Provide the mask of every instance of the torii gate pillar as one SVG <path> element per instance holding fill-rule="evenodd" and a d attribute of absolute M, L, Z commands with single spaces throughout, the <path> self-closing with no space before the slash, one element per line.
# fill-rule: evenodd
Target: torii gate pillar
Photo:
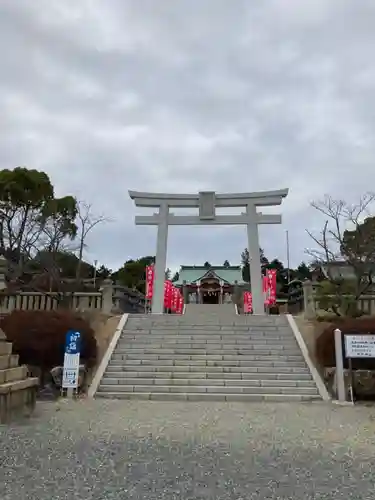
<path fill-rule="evenodd" d="M 247 225 L 248 247 L 250 258 L 250 276 L 254 315 L 265 315 L 262 277 L 261 270 L 258 224 L 280 224 L 282 220 L 280 214 L 264 214 L 257 212 L 256 206 L 270 206 L 281 205 L 282 201 L 288 194 L 288 189 L 274 191 L 228 194 L 217 194 L 213 192 L 201 192 L 197 194 L 180 194 L 146 193 L 129 191 L 129 195 L 134 201 L 136 206 L 143 207 L 157 207 L 159 212 L 151 216 L 135 216 L 135 223 L 141 225 L 158 225 L 153 299 L 152 304 L 152 313 L 161 315 L 164 311 L 164 286 L 167 253 L 168 225 Z M 215 207 L 244 207 L 247 211 L 239 215 L 216 215 Z M 199 214 L 176 216 L 168 212 L 170 207 L 181 208 L 194 207 L 199 209 Z"/>

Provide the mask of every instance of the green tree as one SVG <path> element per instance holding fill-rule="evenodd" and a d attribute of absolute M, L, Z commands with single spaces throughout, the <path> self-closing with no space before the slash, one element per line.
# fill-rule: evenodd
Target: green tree
<path fill-rule="evenodd" d="M 179 280 L 179 273 L 177 270 L 172 278 L 172 282 L 175 282 Z"/>
<path fill-rule="evenodd" d="M 48 269 L 51 265 L 51 254 L 53 255 L 54 263 L 59 272 L 61 278 L 73 279 L 75 276 L 78 259 L 74 253 L 65 251 L 52 252 L 45 250 L 40 250 L 37 254 L 30 262 L 28 267 L 43 272 L 44 269 Z M 85 263 L 85 269 L 84 278 L 91 278 L 94 270 L 92 265 Z"/>
<path fill-rule="evenodd" d="M 223 267 L 227 268 L 230 267 L 230 264 L 228 260 L 225 260 L 223 264 Z"/>
<path fill-rule="evenodd" d="M 104 265 L 101 265 L 96 271 L 96 275 L 98 279 L 102 280 L 107 279 L 112 276 L 112 270 L 108 268 Z"/>
<path fill-rule="evenodd" d="M 49 252 L 49 259 L 44 259 L 43 264 L 47 266 L 46 272 L 50 272 L 54 264 L 53 254 L 62 250 L 66 241 L 75 239 L 76 231 L 75 219 L 77 212 L 77 206 L 74 197 L 70 196 L 55 199 L 53 186 L 48 176 L 45 172 L 18 167 L 13 170 L 0 170 L 0 253 L 8 258 L 10 278 L 17 281 L 26 269 L 28 265 L 40 251 Z"/>
<path fill-rule="evenodd" d="M 305 262 L 302 262 L 293 273 L 293 279 L 296 279 L 302 281 L 311 280 L 312 278 L 312 273 L 310 269 L 306 264 Z"/>
<path fill-rule="evenodd" d="M 75 222 L 77 214 L 77 203 L 74 197 L 69 196 L 58 199 L 53 199 L 48 201 L 37 219 L 39 229 L 36 233 L 37 238 L 35 242 L 30 241 L 30 244 L 35 246 L 37 250 L 41 249 L 48 252 L 52 255 L 61 251 L 68 251 L 67 244 L 75 239 L 77 232 L 77 226 Z M 32 254 L 31 247 L 29 254 Z"/>
<path fill-rule="evenodd" d="M 247 248 L 245 248 L 243 252 L 241 254 L 242 274 L 243 281 L 250 283 L 250 266 L 249 268 L 250 257 L 249 252 Z"/>
<path fill-rule="evenodd" d="M 125 262 L 124 266 L 114 273 L 113 272 L 112 278 L 116 280 L 120 284 L 121 284 L 130 288 L 134 288 L 138 290 L 143 293 L 145 293 L 145 282 L 146 278 L 145 274 L 146 266 L 151 264 L 155 262 L 155 257 L 151 256 L 146 256 L 139 259 L 133 260 L 132 259 Z"/>
<path fill-rule="evenodd" d="M 353 280 L 341 280 L 335 282 L 326 280 L 321 282 L 317 288 L 315 297 L 319 309 L 325 310 L 327 312 L 332 312 L 338 316 L 349 316 L 354 317 L 362 315 L 358 309 L 355 284 Z"/>
<path fill-rule="evenodd" d="M 242 276 L 244 281 L 250 283 L 250 256 L 249 252 L 247 248 L 245 248 L 243 252 L 241 254 Z M 264 256 L 264 251 L 261 247 L 260 250 L 260 262 L 263 274 L 265 269 L 268 265 L 268 259 Z"/>
<path fill-rule="evenodd" d="M 0 171 L 0 251 L 2 255 L 5 255 L 14 262 L 19 263 L 22 255 L 29 253 L 33 241 L 39 237 L 40 227 L 40 218 L 47 209 L 47 204 L 53 200 L 54 196 L 54 191 L 50 179 L 46 173 L 19 167 L 12 170 L 5 169 Z"/>
<path fill-rule="evenodd" d="M 273 260 L 267 263 L 267 265 L 264 265 L 264 269 L 263 274 L 265 274 L 265 270 L 268 269 L 275 269 L 277 273 L 276 275 L 276 279 L 279 289 L 283 289 L 288 283 L 288 269 L 284 268 L 284 266 L 282 262 L 278 259 L 273 259 Z"/>
<path fill-rule="evenodd" d="M 212 266 L 211 265 L 207 260 L 204 264 L 204 267 L 208 269 Z"/>

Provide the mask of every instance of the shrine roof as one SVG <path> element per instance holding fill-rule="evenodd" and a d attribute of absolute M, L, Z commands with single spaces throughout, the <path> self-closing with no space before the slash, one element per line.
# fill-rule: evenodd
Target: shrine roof
<path fill-rule="evenodd" d="M 242 270 L 241 266 L 213 266 L 209 268 L 202 266 L 181 266 L 179 273 L 179 280 L 174 283 L 177 286 L 181 286 L 185 280 L 187 284 L 193 284 L 202 279 L 212 277 L 230 284 L 234 284 L 236 280 L 240 284 L 244 283 L 242 276 Z"/>

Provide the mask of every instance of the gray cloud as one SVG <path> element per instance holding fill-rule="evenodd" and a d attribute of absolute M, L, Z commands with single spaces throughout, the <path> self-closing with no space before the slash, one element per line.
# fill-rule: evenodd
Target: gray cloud
<path fill-rule="evenodd" d="M 285 259 L 285 229 L 290 230 L 292 264 L 304 259 L 304 248 L 311 244 L 303 229 L 320 225 L 318 216 L 309 207 L 309 201 L 326 193 L 352 199 L 374 186 L 375 68 L 373 63 L 375 3 L 371 0 L 342 0 L 301 2 L 297 0 L 266 0 L 262 2 L 207 0 L 194 7 L 190 1 L 121 0 L 66 2 L 3 0 L 0 5 L 0 49 L 2 62 L 0 84 L 0 168 L 25 165 L 49 172 L 59 193 L 73 193 L 94 204 L 97 211 L 113 217 L 115 221 L 91 234 L 89 256 L 115 268 L 128 258 L 155 253 L 155 228 L 134 227 L 135 209 L 128 198 L 127 189 L 180 192 L 213 189 L 217 191 L 247 191 L 290 187 L 290 195 L 283 205 L 284 226 L 261 228 L 261 243 L 269 256 Z M 247 242 L 244 228 L 171 228 L 168 265 L 172 267 L 192 263 L 236 261 Z"/>

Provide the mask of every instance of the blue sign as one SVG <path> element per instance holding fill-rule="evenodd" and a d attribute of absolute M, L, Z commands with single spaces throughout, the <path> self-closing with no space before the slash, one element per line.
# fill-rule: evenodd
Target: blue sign
<path fill-rule="evenodd" d="M 80 342 L 81 336 L 79 332 L 75 331 L 70 331 L 66 334 L 65 353 L 68 354 L 79 354 L 80 352 Z"/>

